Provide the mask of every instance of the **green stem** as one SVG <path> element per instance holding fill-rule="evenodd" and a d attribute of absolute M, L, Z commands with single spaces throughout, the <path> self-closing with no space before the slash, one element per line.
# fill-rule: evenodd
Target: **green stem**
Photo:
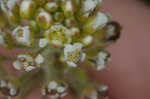
<path fill-rule="evenodd" d="M 39 82 L 43 81 L 43 78 L 44 74 L 42 70 L 36 70 L 28 73 L 24 73 L 24 75 L 22 75 L 19 79 L 21 82 L 21 92 L 20 97 L 21 99 L 25 99 L 26 96 L 34 89 L 37 84 L 39 84 Z"/>

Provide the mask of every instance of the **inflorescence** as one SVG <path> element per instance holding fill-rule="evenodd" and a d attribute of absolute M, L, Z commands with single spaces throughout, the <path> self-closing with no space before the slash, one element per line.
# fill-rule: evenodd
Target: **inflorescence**
<path fill-rule="evenodd" d="M 111 60 L 111 54 L 105 49 L 110 45 L 118 40 L 120 36 L 121 28 L 120 24 L 117 22 L 112 20 L 112 17 L 107 13 L 100 12 L 101 8 L 102 0 L 0 0 L 0 46 L 10 49 L 25 49 L 27 52 L 22 52 L 12 59 L 12 66 L 19 72 L 23 74 L 25 73 L 30 74 L 31 77 L 37 73 L 41 70 L 44 72 L 44 82 L 47 82 L 42 86 L 41 93 L 42 97 L 49 97 L 53 99 L 61 99 L 65 97 L 68 93 L 74 95 L 76 99 L 109 99 L 106 93 L 108 86 L 101 84 L 96 83 L 89 80 L 82 65 L 86 65 L 99 71 L 103 70 L 106 66 L 107 62 Z M 17 84 L 10 80 L 4 78 L 0 79 L 0 90 L 3 95 L 9 97 L 10 99 L 14 97 L 20 96 L 21 90 Z M 23 76 L 27 79 L 29 77 Z"/>

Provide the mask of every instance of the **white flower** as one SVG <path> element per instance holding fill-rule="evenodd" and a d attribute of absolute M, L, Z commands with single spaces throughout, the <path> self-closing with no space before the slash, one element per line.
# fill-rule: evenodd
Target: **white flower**
<path fill-rule="evenodd" d="M 47 85 L 40 91 L 42 91 L 42 95 L 46 96 L 47 94 L 50 98 L 55 99 L 62 98 L 67 95 L 67 91 L 68 85 L 65 83 L 61 81 L 57 81 L 53 80 L 51 81 L 49 81 Z"/>
<path fill-rule="evenodd" d="M 49 43 L 55 46 L 61 47 L 62 46 L 67 43 L 70 43 L 71 41 L 71 31 L 62 25 L 58 24 L 56 24 L 52 26 L 49 30 L 45 32 L 46 36 L 46 37 L 49 41 Z"/>
<path fill-rule="evenodd" d="M 4 95 L 13 97 L 17 95 L 18 94 L 18 90 L 19 90 L 15 84 L 11 82 L 7 79 L 7 80 L 5 79 L 1 79 L 0 82 L 0 90 Z M 7 90 L 6 91 L 6 89 L 7 89 Z"/>
<path fill-rule="evenodd" d="M 13 34 L 18 42 L 25 45 L 30 46 L 32 43 L 32 34 L 30 29 L 29 26 L 23 26 L 25 27 L 18 26 L 15 30 L 14 28 Z"/>
<path fill-rule="evenodd" d="M 33 55 L 25 54 L 20 54 L 19 56 L 18 54 L 18 59 L 17 60 L 13 62 L 13 65 L 16 70 L 19 70 L 23 69 L 28 72 L 40 67 L 41 65 L 44 61 L 44 59 L 42 55 L 40 54 L 39 54 L 35 57 L 31 56 Z"/>
<path fill-rule="evenodd" d="M 89 15 L 97 6 L 99 4 L 103 1 L 101 0 L 85 0 L 83 4 L 83 6 L 84 16 L 88 17 Z"/>
<path fill-rule="evenodd" d="M 66 44 L 64 50 L 64 59 L 69 66 L 76 67 L 77 65 L 75 64 L 81 60 L 82 62 L 85 58 L 85 53 L 82 52 L 82 44 L 80 43 L 76 43 L 72 45 L 70 44 Z"/>
<path fill-rule="evenodd" d="M 98 54 L 97 65 L 97 70 L 101 70 L 105 68 L 105 66 L 106 62 L 110 60 L 111 58 L 111 56 L 107 53 L 103 51 Z"/>

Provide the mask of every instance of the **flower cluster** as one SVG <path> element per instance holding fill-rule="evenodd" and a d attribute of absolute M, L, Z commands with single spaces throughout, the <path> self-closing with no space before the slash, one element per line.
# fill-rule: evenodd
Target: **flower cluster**
<path fill-rule="evenodd" d="M 99 71 L 104 69 L 107 63 L 111 58 L 110 54 L 106 48 L 111 44 L 115 42 L 119 39 L 122 28 L 118 22 L 114 21 L 110 15 L 101 11 L 102 0 L 0 0 L 0 20 L 7 19 L 2 21 L 6 24 L 0 23 L 0 45 L 12 49 L 26 49 L 25 52 L 20 52 L 15 58 L 11 58 L 12 64 L 14 68 L 22 73 L 31 73 L 36 74 L 38 70 L 44 71 L 44 81 L 49 80 L 48 81 L 42 89 L 42 95 L 48 97 L 46 96 L 56 99 L 61 99 L 66 95 L 69 88 L 74 91 L 74 85 L 72 84 L 72 80 L 81 84 L 83 80 L 79 80 L 79 78 L 82 78 L 84 74 L 82 70 L 78 73 L 73 72 L 79 68 L 84 70 L 81 65 L 85 64 Z M 85 80 L 87 84 L 87 88 L 83 93 L 81 87 L 81 92 L 75 92 L 78 99 L 98 99 L 100 93 L 107 89 L 107 87 L 102 86 L 98 88 L 92 87 L 88 87 L 91 83 L 94 85 L 94 83 Z M 4 80 L 0 80 L 0 90 L 8 96 L 16 96 L 18 92 L 14 87 Z M 107 99 L 102 94 L 102 99 Z M 71 72 L 71 75 L 67 76 L 68 72 Z M 69 77 L 71 76 L 76 77 L 76 79 Z M 6 93 L 9 89 L 11 93 Z M 50 80 L 48 79 L 56 79 L 58 80 Z M 77 76 L 82 76 L 78 78 Z"/>

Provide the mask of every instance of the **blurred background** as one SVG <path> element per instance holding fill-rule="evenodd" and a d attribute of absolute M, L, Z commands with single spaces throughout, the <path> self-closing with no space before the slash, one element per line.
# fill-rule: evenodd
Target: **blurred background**
<path fill-rule="evenodd" d="M 91 73 L 95 80 L 104 82 L 109 85 L 110 85 L 110 88 L 109 93 L 110 99 L 150 99 L 150 93 L 149 95 L 150 89 L 150 5 L 147 3 L 149 2 L 150 3 L 150 0 L 146 0 L 149 1 L 144 3 L 144 0 L 102 0 L 104 1 L 103 5 L 104 11 L 106 11 L 110 12 L 113 17 L 114 20 L 118 20 L 123 26 L 123 30 L 120 41 L 117 43 L 112 45 L 109 49 L 109 50 L 112 54 L 112 60 L 108 67 L 104 71 L 100 72 L 93 72 Z"/>
<path fill-rule="evenodd" d="M 103 0 L 103 5 L 102 7 L 103 11 L 108 12 L 113 16 L 113 19 L 118 21 L 122 24 L 123 28 L 123 30 L 120 41 L 118 43 L 111 45 L 108 49 L 112 54 L 112 60 L 108 65 L 108 67 L 104 70 L 100 72 L 97 72 L 92 70 L 88 70 L 92 79 L 98 82 L 104 82 L 104 84 L 106 84 L 110 86 L 110 88 L 108 94 L 110 97 L 110 99 L 150 99 L 150 4 L 145 3 L 144 0 Z M 41 99 L 41 97 L 39 97 L 40 92 L 37 87 L 37 89 L 26 99 Z M 2 53 L 6 53 L 10 55 L 16 54 L 16 52 L 11 52 L 5 51 L 5 49 L 0 48 Z M 71 99 L 70 96 L 69 98 L 65 98 L 67 99 Z"/>

